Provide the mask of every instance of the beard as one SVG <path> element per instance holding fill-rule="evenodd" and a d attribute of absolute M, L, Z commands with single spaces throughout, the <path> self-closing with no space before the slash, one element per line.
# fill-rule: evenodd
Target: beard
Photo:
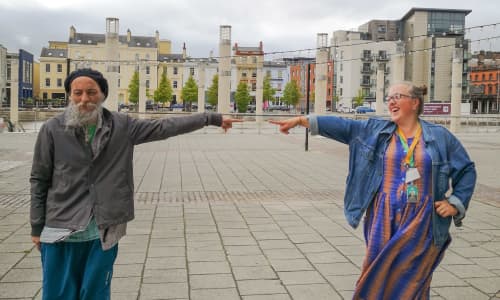
<path fill-rule="evenodd" d="M 70 100 L 68 107 L 66 109 L 65 120 L 67 128 L 80 128 L 89 125 L 93 124 L 97 124 L 98 119 L 102 114 L 102 101 L 96 104 L 92 103 L 85 103 L 81 102 L 77 104 Z M 83 106 L 91 110 L 82 110 Z"/>

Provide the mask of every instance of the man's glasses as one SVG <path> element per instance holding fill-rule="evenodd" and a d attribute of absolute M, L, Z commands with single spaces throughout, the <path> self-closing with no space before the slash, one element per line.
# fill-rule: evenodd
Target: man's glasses
<path fill-rule="evenodd" d="M 385 99 L 388 103 L 389 102 L 392 100 L 399 102 L 403 97 L 412 98 L 414 98 L 410 95 L 399 93 L 395 93 L 395 94 L 385 97 Z"/>

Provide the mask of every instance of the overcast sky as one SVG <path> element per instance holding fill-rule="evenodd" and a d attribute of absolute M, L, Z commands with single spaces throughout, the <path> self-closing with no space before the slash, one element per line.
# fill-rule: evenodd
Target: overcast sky
<path fill-rule="evenodd" d="M 161 39 L 172 40 L 172 53 L 180 53 L 184 42 L 186 43 L 188 55 L 194 57 L 207 57 L 212 49 L 218 55 L 219 25 L 232 25 L 232 45 L 236 42 L 243 46 L 256 46 L 263 40 L 265 52 L 281 51 L 314 48 L 316 43 L 316 34 L 322 32 L 328 33 L 330 38 L 334 30 L 351 30 L 372 19 L 399 19 L 413 7 L 467 9 L 473 10 L 466 18 L 466 27 L 476 26 L 500 22 L 498 11 L 499 4 L 498 0 L 479 0 L 471 1 L 439 0 L 410 1 L 400 0 L 360 0 L 356 1 L 334 0 L 257 0 L 251 1 L 231 0 L 87 0 L 0 0 L 0 43 L 11 52 L 17 52 L 20 47 L 30 52 L 38 58 L 42 47 L 48 46 L 48 41 L 67 41 L 69 36 L 69 28 L 73 25 L 79 33 L 105 33 L 105 17 L 115 17 L 120 19 L 120 34 L 125 34 L 129 28 L 133 35 L 154 36 L 155 30 L 159 31 Z M 471 39 L 500 35 L 500 25 L 470 31 Z M 473 49 L 500 50 L 500 38 L 473 43 Z M 312 54 L 303 51 L 279 56 L 295 56 Z"/>

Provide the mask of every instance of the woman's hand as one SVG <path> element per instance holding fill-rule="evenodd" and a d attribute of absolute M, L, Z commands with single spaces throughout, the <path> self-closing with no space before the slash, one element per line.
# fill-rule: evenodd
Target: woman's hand
<path fill-rule="evenodd" d="M 268 122 L 272 124 L 279 125 L 280 127 L 280 131 L 284 134 L 289 134 L 289 130 L 292 128 L 297 127 L 295 126 L 300 125 L 309 128 L 309 124 L 308 119 L 302 116 L 298 116 L 300 117 L 296 117 L 284 120 L 271 120 Z"/>
<path fill-rule="evenodd" d="M 434 204 L 435 209 L 437 214 L 444 218 L 447 217 L 454 216 L 458 214 L 458 211 L 455 206 L 451 205 L 447 200 L 442 200 L 440 201 L 436 201 Z"/>

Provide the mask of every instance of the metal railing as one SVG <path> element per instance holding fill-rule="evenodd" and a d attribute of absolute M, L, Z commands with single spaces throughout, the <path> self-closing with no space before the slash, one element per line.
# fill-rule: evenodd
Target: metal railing
<path fill-rule="evenodd" d="M 245 120 L 241 123 L 235 123 L 232 131 L 242 133 L 260 133 L 279 132 L 278 126 L 272 125 L 267 122 L 272 119 L 283 119 L 303 115 L 299 112 L 283 112 L 267 112 L 260 115 L 253 113 L 229 113 L 230 116 Z M 492 114 L 484 115 L 470 115 L 460 116 L 461 131 L 466 132 L 500 132 L 500 114 Z M 45 121 L 62 112 L 59 110 L 46 110 L 41 109 L 29 111 L 19 111 L 19 121 L 15 129 L 18 132 L 37 132 Z M 149 111 L 145 113 L 131 112 L 127 112 L 128 115 L 135 118 L 153 119 L 166 118 L 191 114 L 197 112 L 159 112 Z M 333 115 L 361 120 L 371 117 L 389 118 L 389 115 L 378 116 L 373 113 L 362 114 L 329 112 L 327 115 Z M 433 116 L 430 115 L 426 116 L 422 116 L 422 119 L 450 128 L 451 120 L 451 116 L 447 115 Z M 5 120 L 9 119 L 9 110 L 0 110 L 0 116 Z M 257 117 L 260 117 L 261 122 L 256 122 Z M 211 132 L 211 129 L 205 129 L 205 132 Z"/>

